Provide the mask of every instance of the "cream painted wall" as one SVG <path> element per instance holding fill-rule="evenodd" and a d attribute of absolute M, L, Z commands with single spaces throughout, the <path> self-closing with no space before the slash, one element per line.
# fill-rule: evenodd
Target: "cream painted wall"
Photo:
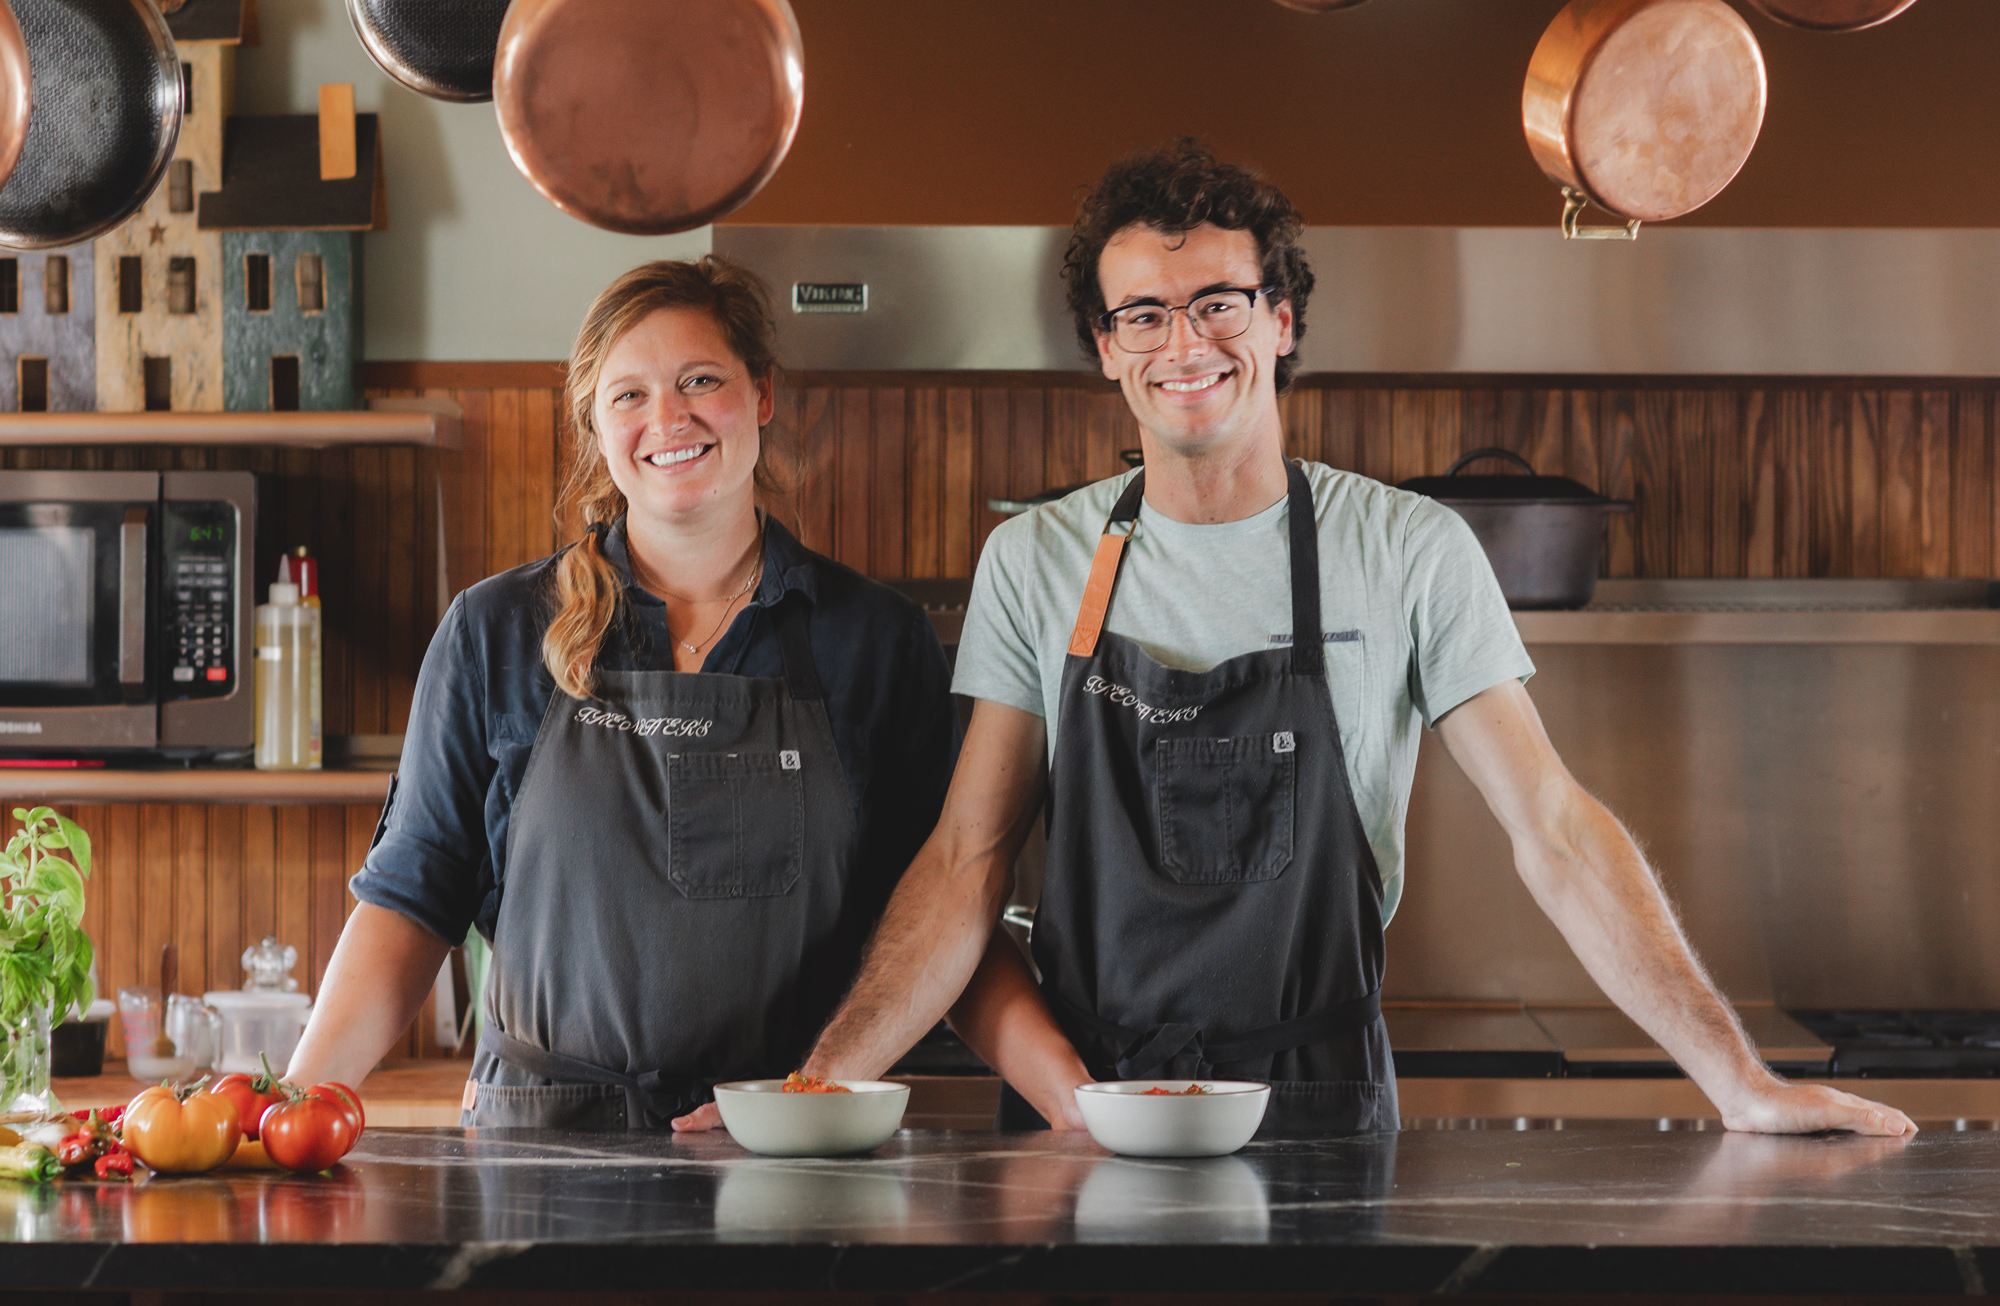
<path fill-rule="evenodd" d="M 362 50 L 340 0 L 259 0 L 263 43 L 239 52 L 236 112 L 250 114 L 316 112 L 319 83 L 354 82 L 357 110 L 381 114 L 388 185 L 390 230 L 365 236 L 364 358 L 371 360 L 539 360 L 563 358 L 590 298 L 617 273 L 652 257 L 695 257 L 711 247 L 708 228 L 658 239 L 607 233 L 564 215 L 533 190 L 507 157 L 490 104 L 454 105 L 418 96 L 388 78 Z"/>

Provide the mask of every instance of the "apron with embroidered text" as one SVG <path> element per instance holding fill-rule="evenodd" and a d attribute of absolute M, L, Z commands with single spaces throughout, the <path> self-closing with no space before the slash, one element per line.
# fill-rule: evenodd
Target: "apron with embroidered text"
<path fill-rule="evenodd" d="M 794 593 L 762 614 L 776 623 L 784 658 L 784 679 L 673 672 L 599 672 L 598 698 L 580 701 L 557 690 L 542 721 L 512 812 L 485 1002 L 487 1017 L 461 1119 L 467 1125 L 605 1129 L 657 1127 L 711 1099 L 715 1082 L 783 1075 L 798 1066 L 847 983 L 866 928 L 844 893 L 857 835 L 849 791 L 811 655 L 806 601 Z"/>
<path fill-rule="evenodd" d="M 1066 660 L 1049 788 L 1047 861 L 1031 944 L 1050 1006 L 1094 1075 L 1102 1079 L 1245 1079 L 1271 1082 L 1274 1091 L 1260 1137 L 1397 1129 L 1395 1080 L 1378 1000 L 1384 959 L 1381 878 L 1354 802 L 1329 689 L 1321 625 L 1317 530 L 1310 488 L 1300 468 L 1287 462 L 1293 642 L 1289 647 L 1246 653 L 1202 673 L 1164 667 L 1131 640 L 1103 630 L 1122 550 L 1143 501 L 1144 471 L 1135 476 L 1106 523 Z M 1011 1090 L 1001 1123 L 1031 1124 Z"/>

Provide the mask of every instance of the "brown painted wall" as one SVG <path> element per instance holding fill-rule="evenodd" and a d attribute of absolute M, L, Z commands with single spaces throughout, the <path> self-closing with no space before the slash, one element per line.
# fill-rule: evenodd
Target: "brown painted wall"
<path fill-rule="evenodd" d="M 1309 16 L 1264 0 L 1022 0 L 1009 4 L 938 3 L 934 0 L 794 0 L 806 50 L 807 90 L 802 126 L 791 154 L 769 185 L 731 221 L 820 224 L 1067 224 L 1077 195 L 1119 154 L 1185 133 L 1204 137 L 1225 157 L 1257 164 L 1289 192 L 1311 224 L 1554 225 L 1561 201 L 1530 159 L 1519 126 L 1520 91 L 1530 53 L 1563 0 L 1375 0 L 1350 10 Z M 1685 221 L 1713 226 L 2000 226 L 2000 83 L 2000 5 L 1990 0 L 1923 0 L 1888 25 L 1835 36 L 1779 27 L 1737 2 L 1761 40 L 1770 74 L 1770 105 L 1759 145 L 1730 189 Z"/>
<path fill-rule="evenodd" d="M 1441 471 L 1459 452 L 1494 443 L 1637 504 L 1635 514 L 1612 519 L 1604 571 L 1617 576 L 2000 576 L 1994 383 L 1939 383 L 1927 389 L 1742 382 L 1685 388 L 1489 380 L 1456 385 L 1361 378 L 1302 386 L 1283 402 L 1292 452 L 1390 481 Z M 813 375 L 790 377 L 778 418 L 801 455 L 796 515 L 806 543 L 878 576 L 966 576 L 998 517 L 984 501 L 1112 474 L 1137 433 L 1120 397 L 1103 384 L 1070 375 Z M 164 942 L 178 945 L 183 990 L 240 985 L 239 951 L 268 931 L 301 948 L 300 975 L 315 988 L 352 903 L 343 885 L 365 852 L 376 814 L 367 808 L 130 805 L 73 809 L 97 841 L 88 920 L 110 989 L 149 976 Z M 244 466 L 279 474 L 273 510 L 323 558 L 327 623 L 326 720 L 329 733 L 400 733 L 425 645 L 437 619 L 431 588 L 435 464 L 411 450 L 6 450 L 5 466 Z M 554 374 L 544 365 L 416 365 L 371 366 L 370 393 L 451 395 L 465 406 L 466 452 L 455 486 L 467 548 L 465 575 L 483 576 L 544 555 L 575 532 L 552 521 L 561 447 Z M 434 1054 L 428 1035 L 412 1030 L 403 1049 Z"/>

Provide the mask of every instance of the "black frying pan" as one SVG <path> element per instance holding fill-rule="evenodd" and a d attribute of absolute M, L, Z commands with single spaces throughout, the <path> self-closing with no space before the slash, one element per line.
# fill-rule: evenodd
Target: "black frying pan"
<path fill-rule="evenodd" d="M 0 193 L 0 245 L 21 249 L 57 248 L 90 240 L 125 221 L 142 207 L 161 179 L 172 156 L 181 122 L 180 64 L 170 32 L 152 0 L 11 0 L 26 48 L 33 105 L 16 165 Z"/>
<path fill-rule="evenodd" d="M 500 30 L 508 7 L 507 0 L 347 0 L 346 9 L 363 47 L 380 66 L 405 87 L 432 98 L 455 102 L 489 101 L 493 96 L 493 71 Z"/>

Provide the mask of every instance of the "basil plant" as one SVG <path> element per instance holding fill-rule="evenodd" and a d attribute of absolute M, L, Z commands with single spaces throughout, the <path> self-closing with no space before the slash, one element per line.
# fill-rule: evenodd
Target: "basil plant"
<path fill-rule="evenodd" d="M 20 1028 L 37 1008 L 49 1007 L 52 1022 L 60 1022 L 72 1011 L 88 1007 L 95 997 L 91 974 L 94 950 L 81 925 L 85 908 L 84 881 L 91 871 L 90 838 L 79 825 L 44 806 L 28 810 L 15 808 L 11 815 L 22 824 L 0 853 L 0 1030 Z"/>

